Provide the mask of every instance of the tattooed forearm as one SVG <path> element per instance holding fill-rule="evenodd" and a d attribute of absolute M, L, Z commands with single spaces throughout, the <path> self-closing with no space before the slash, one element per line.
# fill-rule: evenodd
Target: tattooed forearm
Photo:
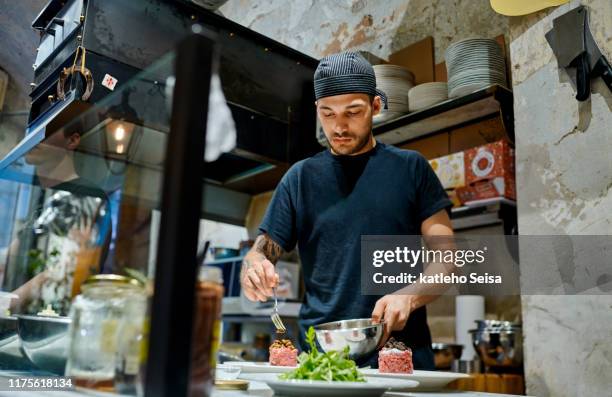
<path fill-rule="evenodd" d="M 266 234 L 264 234 L 257 237 L 253 249 L 257 252 L 263 255 L 271 262 L 275 264 L 279 259 L 283 252 L 282 248 L 275 242 Z"/>

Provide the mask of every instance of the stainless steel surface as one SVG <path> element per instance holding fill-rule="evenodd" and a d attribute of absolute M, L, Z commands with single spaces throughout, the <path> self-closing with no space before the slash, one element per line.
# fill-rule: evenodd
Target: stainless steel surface
<path fill-rule="evenodd" d="M 474 347 L 483 363 L 487 367 L 518 367 L 522 365 L 523 361 L 523 339 L 521 326 L 515 323 L 507 322 L 481 320 L 477 322 L 479 328 L 470 331 Z"/>
<path fill-rule="evenodd" d="M 63 376 L 67 357 L 68 343 L 68 332 L 71 321 L 68 317 L 51 317 L 20 315 L 16 315 L 17 319 L 17 331 L 24 353 L 31 362 L 39 368 Z"/>
<path fill-rule="evenodd" d="M 272 314 L 271 315 L 271 319 L 276 328 L 278 334 L 279 333 L 284 333 L 286 332 L 286 328 L 282 321 L 278 312 L 278 301 L 276 293 L 276 288 L 273 288 L 274 305 Z"/>
<path fill-rule="evenodd" d="M 478 358 L 471 360 L 462 360 L 458 359 L 453 361 L 451 367 L 451 371 L 454 372 L 469 374 L 478 373 L 482 373 L 482 363 Z"/>
<path fill-rule="evenodd" d="M 432 349 L 434 353 L 434 360 L 436 369 L 450 369 L 454 360 L 460 359 L 464 346 L 460 344 L 436 343 L 432 343 Z"/>
<path fill-rule="evenodd" d="M 222 247 L 211 247 L 210 249 L 212 253 L 215 260 L 218 259 L 231 258 L 236 257 L 240 255 L 240 251 L 238 249 Z"/>
<path fill-rule="evenodd" d="M 13 316 L 2 316 L 0 319 L 0 348 L 5 345 L 12 342 L 14 340 L 18 339 L 17 332 L 17 318 Z"/>
<path fill-rule="evenodd" d="M 465 229 L 488 226 L 492 225 L 501 224 L 503 221 L 497 212 L 491 213 L 486 213 L 451 219 L 452 226 L 454 231 Z"/>
<path fill-rule="evenodd" d="M 339 321 L 321 324 L 314 327 L 318 343 L 324 351 L 341 350 L 348 346 L 350 358 L 355 360 L 369 355 L 376 349 L 381 339 L 383 331 L 383 323 L 375 324 L 369 319 L 356 319 Z"/>
<path fill-rule="evenodd" d="M 476 320 L 477 328 L 479 330 L 483 329 L 494 330 L 506 330 L 521 329 L 521 325 L 522 324 L 508 321 L 494 320 Z"/>
<path fill-rule="evenodd" d="M 228 361 L 233 362 L 231 361 L 236 362 L 236 361 L 240 362 L 244 362 L 246 361 L 243 357 L 233 354 L 227 352 L 219 351 L 218 351 L 217 355 L 218 361 L 221 365 L 222 364 Z"/>
<path fill-rule="evenodd" d="M 13 316 L 0 316 L 0 370 L 29 370 L 33 368 L 33 366 L 23 353 L 21 349 L 21 344 L 17 332 L 17 318 Z"/>
<path fill-rule="evenodd" d="M 586 12 L 582 7 L 578 7 L 570 11 L 553 20 L 552 41 L 549 37 L 549 42 L 557 58 L 559 65 L 563 67 L 567 67 L 585 50 L 584 33 L 586 18 Z"/>

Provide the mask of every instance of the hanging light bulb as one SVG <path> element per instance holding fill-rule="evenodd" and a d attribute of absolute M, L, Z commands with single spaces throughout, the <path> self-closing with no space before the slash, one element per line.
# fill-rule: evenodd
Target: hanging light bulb
<path fill-rule="evenodd" d="M 118 124 L 115 129 L 114 134 L 114 136 L 115 140 L 120 141 L 122 141 L 125 137 L 126 132 L 124 127 L 123 124 Z"/>
<path fill-rule="evenodd" d="M 107 119 L 104 122 L 105 134 L 103 134 L 102 143 L 107 158 L 122 161 L 129 160 L 129 157 L 134 151 L 140 136 L 136 127 L 142 123 L 136 111 L 129 105 L 129 95 L 133 90 L 126 88 L 122 93 L 121 99 L 120 103 L 111 107 L 106 114 Z"/>
<path fill-rule="evenodd" d="M 133 132 L 136 126 L 134 123 L 121 119 L 107 121 L 109 122 L 105 125 L 106 133 L 106 150 L 109 155 L 125 155 L 128 151 L 127 149 L 131 144 Z"/>

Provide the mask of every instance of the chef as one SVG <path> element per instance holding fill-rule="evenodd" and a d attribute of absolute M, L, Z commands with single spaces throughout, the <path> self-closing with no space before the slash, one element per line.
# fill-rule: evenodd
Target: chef
<path fill-rule="evenodd" d="M 358 53 L 347 52 L 324 57 L 313 74 L 317 114 L 329 145 L 328 149 L 295 164 L 288 170 L 277 187 L 259 229 L 259 234 L 253 247 L 245 257 L 241 274 L 241 283 L 245 296 L 254 301 L 266 301 L 279 281 L 274 265 L 283 252 L 288 252 L 298 245 L 305 283 L 305 298 L 299 314 L 300 346 L 305 349 L 304 332 L 309 326 L 338 320 L 370 317 L 376 322 L 384 320 L 383 342 L 391 336 L 406 343 L 413 351 L 413 362 L 416 369 L 434 369 L 430 332 L 426 320 L 426 305 L 437 296 L 424 285 L 412 284 L 405 293 L 381 296 L 363 295 L 360 290 L 360 239 L 362 235 L 422 235 L 427 242 L 430 236 L 452 236 L 452 229 L 448 214 L 451 203 L 427 160 L 418 153 L 377 142 L 372 133 L 373 118 L 386 104 L 385 94 L 376 89 L 376 79 L 372 66 Z M 371 358 L 367 364 L 376 366 L 376 360 Z"/>

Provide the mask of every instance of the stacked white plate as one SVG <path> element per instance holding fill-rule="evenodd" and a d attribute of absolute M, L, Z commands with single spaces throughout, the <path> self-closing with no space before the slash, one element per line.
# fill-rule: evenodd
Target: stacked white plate
<path fill-rule="evenodd" d="M 448 99 L 448 88 L 446 82 L 431 82 L 418 85 L 414 87 L 409 91 L 408 95 L 409 111 L 412 112 L 421 110 Z"/>
<path fill-rule="evenodd" d="M 385 64 L 385 65 L 373 65 L 377 83 L 377 88 L 381 90 L 386 94 L 388 103 L 388 109 L 384 110 L 378 115 L 374 117 L 374 122 L 379 123 L 402 115 L 409 112 L 408 98 L 407 93 L 414 85 L 414 74 L 402 66 Z"/>
<path fill-rule="evenodd" d="M 507 86 L 505 60 L 500 47 L 496 41 L 492 39 L 478 38 L 469 38 L 452 44 L 446 49 L 445 56 L 448 80 L 448 97 L 455 97 L 465 95 L 482 88 L 495 84 Z"/>

